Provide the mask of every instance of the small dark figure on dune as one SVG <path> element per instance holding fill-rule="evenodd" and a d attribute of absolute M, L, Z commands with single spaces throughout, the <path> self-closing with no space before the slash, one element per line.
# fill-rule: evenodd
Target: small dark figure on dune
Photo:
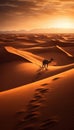
<path fill-rule="evenodd" d="M 53 58 L 49 59 L 51 60 L 44 59 L 42 63 L 42 68 L 46 68 L 47 69 L 48 68 L 48 64 L 52 62 L 53 60 Z"/>

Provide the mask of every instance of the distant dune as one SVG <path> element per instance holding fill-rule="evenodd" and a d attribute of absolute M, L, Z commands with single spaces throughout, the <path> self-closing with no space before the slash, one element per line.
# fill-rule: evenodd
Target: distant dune
<path fill-rule="evenodd" d="M 37 48 L 35 47 L 26 49 L 26 50 L 31 52 L 42 57 L 47 58 L 45 59 L 50 59 L 52 56 L 54 60 L 54 63 L 55 61 L 57 65 L 66 65 L 74 62 L 74 55 L 73 55 L 74 53 L 73 51 L 70 51 L 70 52 L 73 56 L 72 57 L 69 56 L 63 52 L 55 46 L 51 46 L 53 47 L 43 47 Z M 68 48 L 68 53 L 69 51 L 69 46 Z M 67 50 L 67 49 L 66 48 L 66 50 Z M 71 52 L 72 52 L 73 53 L 71 53 Z"/>
<path fill-rule="evenodd" d="M 30 33 L 34 34 L 38 34 L 43 33 L 41 34 L 47 33 L 45 34 L 49 33 L 51 34 L 52 32 L 52 34 L 56 33 L 54 34 L 59 33 L 69 33 L 67 32 L 72 33 L 74 33 L 74 29 L 69 29 L 71 28 L 67 29 L 69 28 L 65 29 L 67 28 L 63 29 L 65 28 L 39 28 L 37 29 L 38 28 L 30 30 L 29 31 L 25 30 L 21 30 L 15 31 L 17 30 L 7 31 L 0 31 L 1 34 L 17 34 L 15 33 L 20 34 L 24 33 L 27 34 L 32 34 Z M 60 32 L 60 30 L 61 30 L 61 31 Z"/>

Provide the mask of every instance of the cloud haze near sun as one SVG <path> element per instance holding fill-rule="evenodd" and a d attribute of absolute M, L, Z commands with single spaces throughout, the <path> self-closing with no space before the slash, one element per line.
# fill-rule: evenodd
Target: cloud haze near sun
<path fill-rule="evenodd" d="M 74 28 L 74 0 L 42 0 L 1 0 L 0 3 L 0 30 L 13 30 L 28 29 L 26 30 L 37 28 L 61 28 L 59 27 L 66 28 Z"/>

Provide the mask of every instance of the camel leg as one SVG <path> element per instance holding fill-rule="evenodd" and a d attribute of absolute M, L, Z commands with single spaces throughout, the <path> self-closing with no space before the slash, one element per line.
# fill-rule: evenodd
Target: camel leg
<path fill-rule="evenodd" d="M 44 68 L 44 65 L 42 63 L 42 68 Z"/>
<path fill-rule="evenodd" d="M 48 69 L 48 65 L 47 63 L 47 67 Z"/>

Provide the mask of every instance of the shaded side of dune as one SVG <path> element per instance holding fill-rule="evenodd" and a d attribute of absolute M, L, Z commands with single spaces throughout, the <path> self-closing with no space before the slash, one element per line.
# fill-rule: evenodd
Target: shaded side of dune
<path fill-rule="evenodd" d="M 28 61 L 22 57 L 19 56 L 11 53 L 7 52 L 4 47 L 1 47 L 0 50 L 0 65 L 2 63 L 14 61 L 24 61 L 22 62 Z"/>
<path fill-rule="evenodd" d="M 59 49 L 55 46 L 51 47 L 45 47 L 35 48 L 27 49 L 27 51 L 32 52 L 34 54 L 36 54 L 40 56 L 45 58 L 46 59 L 51 59 L 49 58 L 53 57 L 55 63 L 56 61 L 57 65 L 65 65 L 69 64 L 74 63 L 74 57 L 71 57 L 66 54 Z"/>

